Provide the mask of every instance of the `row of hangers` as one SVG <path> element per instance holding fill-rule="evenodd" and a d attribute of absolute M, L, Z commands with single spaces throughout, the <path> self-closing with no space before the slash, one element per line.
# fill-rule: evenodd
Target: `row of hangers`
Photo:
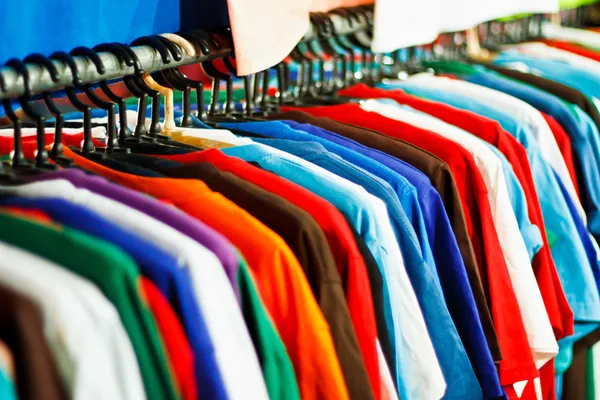
<path fill-rule="evenodd" d="M 371 84 L 387 77 L 396 78 L 426 70 L 419 62 L 443 58 L 469 59 L 468 38 L 464 32 L 442 35 L 431 45 L 399 50 L 391 54 L 381 55 L 370 51 L 373 20 L 373 5 L 332 10 L 328 13 L 312 13 L 311 22 L 316 35 L 300 42 L 286 60 L 269 70 L 243 77 L 244 112 L 235 111 L 233 96 L 233 81 L 236 76 L 235 61 L 231 58 L 233 45 L 229 28 L 208 33 L 203 31 L 142 37 L 127 45 L 119 43 L 104 43 L 93 48 L 77 47 L 68 53 L 59 51 L 47 56 L 32 54 L 23 60 L 11 59 L 5 65 L 14 69 L 24 81 L 24 94 L 17 99 L 26 120 L 22 120 L 13 109 L 11 99 L 1 100 L 14 131 L 14 151 L 11 162 L 0 166 L 0 179 L 15 180 L 19 175 L 55 169 L 59 165 L 68 166 L 72 163 L 62 155 L 62 130 L 66 122 L 50 91 L 34 97 L 26 64 L 36 64 L 47 70 L 53 82 L 59 82 L 58 72 L 53 62 L 58 61 L 67 66 L 73 81 L 64 90 L 71 105 L 83 115 L 82 127 L 84 138 L 80 153 L 86 157 L 99 160 L 119 154 L 143 153 L 149 144 L 155 146 L 180 147 L 168 134 L 174 127 L 172 90 L 182 91 L 183 115 L 181 127 L 192 125 L 191 92 L 196 91 L 198 118 L 204 123 L 217 127 L 220 122 L 262 119 L 283 105 L 300 105 L 305 106 L 343 103 L 350 101 L 336 96 L 336 91 L 360 82 Z M 138 99 L 138 117 L 133 133 L 128 127 L 125 97 L 116 93 L 106 79 L 92 84 L 83 82 L 73 56 L 85 57 L 90 60 L 99 76 L 105 75 L 106 69 L 98 52 L 109 52 L 117 58 L 121 66 L 133 67 L 134 73 L 121 79 L 128 93 Z M 225 56 L 202 62 L 202 70 L 212 80 L 211 101 L 205 112 L 204 95 L 205 82 L 191 79 L 176 67 L 146 72 L 131 46 L 148 45 L 157 51 L 164 65 L 183 60 L 183 54 L 208 56 L 220 52 Z M 500 25 L 494 22 L 482 25 L 473 34 L 486 48 L 493 49 L 507 43 L 532 39 L 540 35 L 542 16 L 534 16 Z M 107 142 L 104 148 L 95 147 L 92 140 L 92 105 L 107 112 Z M 25 159 L 21 144 L 21 130 L 31 120 L 35 123 L 37 148 L 35 164 Z M 55 138 L 52 149 L 48 152 L 45 147 L 46 116 L 31 105 L 31 101 L 42 102 L 54 118 Z M 338 33 L 334 21 L 336 17 L 352 28 L 350 32 Z M 269 88 L 272 75 L 276 76 L 277 96 L 269 96 Z M 151 122 L 148 129 L 145 124 L 148 99 L 151 100 Z M 165 123 L 160 123 L 160 99 L 165 98 Z M 224 80 L 226 97 L 223 107 L 219 107 L 219 96 Z M 0 72 L 0 90 L 5 91 L 4 78 Z M 292 79 L 292 66 L 297 68 L 297 79 Z M 77 92 L 83 93 L 87 101 L 82 101 Z M 119 118 L 118 130 L 116 118 L 117 107 Z M 98 95 L 96 84 L 104 98 Z"/>

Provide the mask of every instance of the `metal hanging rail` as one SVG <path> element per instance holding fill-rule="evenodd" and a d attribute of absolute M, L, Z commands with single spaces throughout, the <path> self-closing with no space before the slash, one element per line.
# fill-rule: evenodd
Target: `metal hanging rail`
<path fill-rule="evenodd" d="M 301 42 L 321 39 L 333 35 L 344 35 L 363 32 L 370 28 L 372 23 L 370 14 L 373 10 L 363 9 L 359 12 L 354 12 L 350 18 L 344 11 L 335 10 L 327 14 L 319 13 L 321 18 L 326 17 L 329 22 L 325 31 L 323 29 L 324 25 L 312 23 Z M 174 67 L 203 62 L 226 57 L 233 54 L 233 49 L 228 46 L 215 49 L 208 55 L 189 56 L 182 50 L 183 58 L 179 61 L 173 60 L 168 64 L 163 63 L 158 51 L 150 46 L 144 45 L 131 47 L 139 59 L 144 71 L 151 72 Z M 99 52 L 98 54 L 106 70 L 104 74 L 99 74 L 91 60 L 81 56 L 73 56 L 74 61 L 77 65 L 82 84 L 92 84 L 100 81 L 118 79 L 135 73 L 134 68 L 122 64 L 116 56 L 107 52 Z M 67 65 L 60 61 L 52 60 L 58 72 L 58 81 L 54 82 L 46 69 L 38 64 L 31 63 L 27 64 L 29 75 L 30 88 L 33 94 L 38 94 L 49 91 L 59 90 L 72 84 L 72 74 Z M 1 78 L 4 82 L 5 90 L 0 86 L 0 100 L 8 98 L 16 98 L 25 94 L 23 78 L 12 68 L 3 66 L 0 70 Z"/>
<path fill-rule="evenodd" d="M 164 64 L 158 51 L 149 46 L 133 46 L 132 49 L 140 60 L 143 70 L 149 72 L 226 57 L 233 53 L 231 48 L 223 48 L 212 51 L 208 56 L 200 54 L 193 57 L 189 56 L 181 49 L 183 57 L 180 61 L 171 60 L 169 64 Z M 116 56 L 107 52 L 98 52 L 106 70 L 105 74 L 99 75 L 92 61 L 87 58 L 79 56 L 73 57 L 77 65 L 83 84 L 90 84 L 105 80 L 118 79 L 135 73 L 134 68 L 121 64 Z M 59 61 L 53 61 L 59 73 L 59 78 L 57 82 L 53 82 L 47 70 L 36 64 L 27 64 L 31 89 L 34 94 L 61 89 L 73 83 L 70 69 L 63 63 Z M 0 89 L 0 99 L 19 97 L 24 94 L 24 83 L 22 77 L 13 69 L 9 67 L 3 67 L 0 71 L 4 78 L 6 88 L 5 92 Z"/>

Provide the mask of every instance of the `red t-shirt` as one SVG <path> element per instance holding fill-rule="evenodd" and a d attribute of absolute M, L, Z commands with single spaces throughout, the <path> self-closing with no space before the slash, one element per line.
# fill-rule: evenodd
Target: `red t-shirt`
<path fill-rule="evenodd" d="M 228 156 L 216 149 L 210 149 L 205 151 L 161 157 L 184 163 L 209 162 L 224 171 L 230 172 L 245 180 L 282 197 L 308 212 L 324 231 L 335 259 L 338 270 L 344 284 L 346 299 L 365 364 L 376 398 L 380 398 L 377 393 L 380 389 L 380 381 L 379 368 L 375 343 L 377 333 L 371 294 L 371 289 L 365 265 L 350 229 L 343 215 L 330 203 L 309 191 L 272 173 L 256 167 L 240 159 Z"/>
<path fill-rule="evenodd" d="M 541 113 L 547 122 L 556 140 L 562 155 L 566 163 L 569 174 L 572 180 L 579 199 L 581 198 L 578 183 L 574 161 L 571 140 L 561 125 L 552 117 L 544 113 Z"/>
<path fill-rule="evenodd" d="M 453 172 L 464 209 L 467 225 L 481 272 L 489 293 L 492 314 L 503 358 L 500 362 L 499 369 L 500 382 L 504 385 L 509 385 L 519 381 L 532 379 L 538 375 L 532 356 L 519 308 L 493 221 L 485 183 L 471 155 L 461 146 L 432 132 L 364 110 L 358 104 L 347 104 L 337 106 L 302 108 L 304 112 L 373 130 L 385 135 L 411 143 L 432 153 L 447 163 Z M 366 94 L 358 97 L 371 97 Z"/>
<path fill-rule="evenodd" d="M 529 218 L 542 232 L 543 246 L 533 259 L 532 264 L 536 277 L 557 341 L 572 334 L 574 327 L 574 317 L 563 290 L 552 256 L 546 234 L 545 226 L 540 204 L 525 148 L 511 135 L 503 129 L 498 122 L 469 111 L 461 109 L 442 103 L 433 101 L 410 95 L 400 90 L 387 90 L 370 88 L 365 85 L 358 85 L 339 93 L 346 96 L 357 97 L 368 96 L 372 98 L 384 97 L 390 98 L 436 117 L 448 123 L 456 126 L 475 135 L 498 148 L 510 163 L 525 193 L 528 209 Z"/>
<path fill-rule="evenodd" d="M 177 385 L 183 399 L 190 400 L 197 400 L 197 391 L 194 368 L 194 356 L 191 348 L 180 322 L 170 304 L 155 285 L 147 279 L 142 276 L 141 280 L 143 293 L 146 295 L 146 299 L 154 316 L 166 349 L 170 363 L 177 381 Z"/>
<path fill-rule="evenodd" d="M 572 43 L 556 40 L 551 40 L 545 39 L 540 41 L 552 47 L 567 51 L 578 55 L 598 61 L 600 61 L 600 52 L 586 48 Z"/>

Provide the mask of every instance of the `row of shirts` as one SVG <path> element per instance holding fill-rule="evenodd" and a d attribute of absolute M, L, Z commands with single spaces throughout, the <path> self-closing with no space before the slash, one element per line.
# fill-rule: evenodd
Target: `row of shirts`
<path fill-rule="evenodd" d="M 132 154 L 117 153 L 104 158 L 86 158 L 67 147 L 64 155 L 74 161 L 74 167 L 27 177 L 21 185 L 0 185 L 0 296 L 11 306 L 2 311 L 0 391 L 22 398 L 285 399 L 542 399 L 596 397 L 594 360 L 599 358 L 600 282 L 596 186 L 600 168 L 599 125 L 595 87 L 591 83 L 598 56 L 591 47 L 592 32 L 555 31 L 555 35 L 581 35 L 580 42 L 565 37 L 509 48 L 487 66 L 445 61 L 428 64 L 438 75 L 422 74 L 372 87 L 358 84 L 339 93 L 360 102 L 284 110 L 265 121 L 220 123 L 219 129 L 183 128 L 172 134 L 172 145 L 144 144 Z M 13 150 L 10 136 L 0 135 L 0 150 Z M 76 145 L 82 135 L 66 133 L 65 144 Z M 507 68 L 518 62 L 532 68 L 528 73 Z M 33 150 L 33 137 L 24 137 L 25 152 Z"/>

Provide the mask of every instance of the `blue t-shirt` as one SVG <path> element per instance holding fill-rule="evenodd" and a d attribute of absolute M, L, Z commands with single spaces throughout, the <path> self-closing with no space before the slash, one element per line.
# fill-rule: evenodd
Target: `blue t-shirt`
<path fill-rule="evenodd" d="M 436 263 L 437 270 L 448 307 L 484 393 L 487 398 L 498 397 L 502 392 L 495 366 L 487 344 L 464 264 L 448 217 L 440 197 L 427 176 L 410 165 L 381 151 L 366 146 L 337 134 L 309 124 L 303 124 L 293 121 L 281 121 L 294 128 L 309 133 L 312 140 L 318 140 L 330 151 L 339 155 L 336 151 L 336 147 L 327 144 L 336 143 L 351 151 L 361 154 L 387 167 L 388 170 L 370 168 L 371 164 L 355 159 L 352 163 L 391 183 L 394 173 L 403 176 L 416 188 L 425 226 Z"/>
<path fill-rule="evenodd" d="M 401 247 L 406 269 L 418 299 L 439 362 L 447 384 L 445 399 L 457 399 L 482 398 L 481 390 L 463 345 L 444 301 L 440 286 L 434 277 L 433 268 L 425 263 L 415 234 L 402 209 L 396 194 L 386 182 L 336 155 L 328 152 L 321 144 L 313 142 L 298 142 L 282 139 L 254 139 L 257 141 L 295 155 L 338 175 L 365 188 L 370 193 L 383 200 L 387 207 L 392 223 L 396 228 L 397 238 Z"/>
<path fill-rule="evenodd" d="M 553 117 L 564 128 L 570 139 L 573 149 L 573 154 L 586 187 L 582 192 L 584 205 L 588 216 L 588 226 L 595 235 L 600 235 L 600 194 L 597 189 L 597 184 L 600 180 L 600 135 L 596 126 L 591 118 L 577 106 L 568 104 L 555 96 L 537 88 L 503 77 L 498 74 L 481 68 L 480 74 L 460 76 L 467 81 L 501 91 L 516 97 L 530 104 L 539 110 Z"/>
<path fill-rule="evenodd" d="M 10 198 L 0 198 L 0 204 L 14 206 L 39 209 L 50 216 L 53 220 L 119 246 L 135 260 L 143 275 L 153 282 L 173 307 L 182 324 L 194 353 L 196 381 L 209 398 L 227 399 L 225 387 L 220 376 L 214 349 L 195 297 L 191 284 L 191 279 L 186 269 L 179 265 L 178 260 L 146 240 L 126 230 L 82 206 L 77 205 L 61 198 L 51 198 L 29 199 L 12 197 Z"/>

